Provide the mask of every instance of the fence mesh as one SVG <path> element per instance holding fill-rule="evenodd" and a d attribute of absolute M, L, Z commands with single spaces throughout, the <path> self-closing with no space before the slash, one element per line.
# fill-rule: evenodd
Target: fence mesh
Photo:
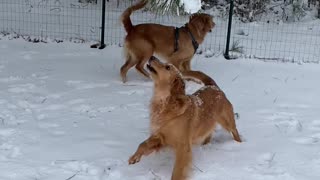
<path fill-rule="evenodd" d="M 233 55 L 244 55 L 245 57 L 249 57 L 270 60 L 278 60 L 300 62 L 319 62 L 320 56 L 320 21 L 318 20 L 305 22 L 283 23 L 258 22 L 248 23 L 244 23 L 236 20 L 233 24 L 232 33 L 232 43 L 233 47 L 230 48 Z"/>
<path fill-rule="evenodd" d="M 14 33 L 18 35 L 38 38 L 41 40 L 45 40 L 48 38 L 56 40 L 68 39 L 72 41 L 99 40 L 101 20 L 101 5 L 88 3 L 79 3 L 78 0 L 0 0 L 0 29 L 2 33 Z"/>
<path fill-rule="evenodd" d="M 102 0 L 97 0 L 97 3 L 88 3 L 87 0 L 0 0 L 0 31 L 4 34 L 12 33 L 22 36 L 35 37 L 41 40 L 51 39 L 58 40 L 70 40 L 75 42 L 92 41 L 99 41 L 101 32 Z M 320 20 L 312 20 L 287 23 L 283 23 L 273 20 L 269 21 L 243 22 L 234 16 L 233 20 L 231 40 L 230 54 L 236 56 L 259 58 L 267 60 L 280 60 L 303 62 L 320 62 Z M 137 2 L 137 0 L 110 0 L 106 2 L 106 21 L 105 38 L 106 44 L 111 44 L 122 45 L 126 34 L 119 18 L 124 9 Z M 211 55 L 218 55 L 224 53 L 226 42 L 227 24 L 228 14 L 223 14 L 225 15 L 214 18 L 216 25 L 212 33 L 208 34 L 200 49 Z M 140 10 L 133 13 L 131 17 L 133 24 L 148 23 L 156 23 L 178 27 L 183 25 L 188 22 L 188 16 L 175 16 L 155 14 L 145 10 Z"/>
<path fill-rule="evenodd" d="M 234 21 L 232 30 L 233 50 L 238 51 L 232 54 L 242 54 L 248 57 L 260 58 L 267 60 L 278 60 L 300 62 L 319 62 L 320 56 L 320 0 L 301 0 L 297 1 L 289 0 L 262 0 L 252 1 L 234 0 L 236 5 L 234 9 L 235 13 L 239 16 L 233 16 Z"/>

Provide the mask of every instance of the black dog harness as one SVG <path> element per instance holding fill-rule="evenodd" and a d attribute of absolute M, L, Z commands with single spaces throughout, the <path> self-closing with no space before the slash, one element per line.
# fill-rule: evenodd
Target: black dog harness
<path fill-rule="evenodd" d="M 185 29 L 188 33 L 191 38 L 193 47 L 194 47 L 194 54 L 195 54 L 199 46 L 198 42 L 195 39 L 195 38 L 187 26 L 187 25 L 180 27 L 176 27 L 175 30 L 175 35 L 174 48 L 174 52 L 177 52 L 179 49 L 179 32 L 181 28 L 185 28 Z"/>

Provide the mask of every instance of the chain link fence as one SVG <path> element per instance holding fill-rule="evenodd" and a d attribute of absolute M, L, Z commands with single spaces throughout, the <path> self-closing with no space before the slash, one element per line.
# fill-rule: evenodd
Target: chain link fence
<path fill-rule="evenodd" d="M 240 3 L 240 0 L 236 0 L 235 8 L 232 12 L 239 13 L 235 15 L 229 14 L 229 1 L 225 1 L 226 11 L 218 16 L 210 10 L 205 11 L 209 13 L 214 14 L 216 26 L 214 30 L 206 36 L 204 43 L 200 46 L 199 53 L 205 53 L 206 56 L 219 55 L 224 53 L 228 50 L 231 57 L 237 57 L 256 58 L 266 60 L 278 60 L 300 62 L 320 62 L 320 19 L 299 19 L 299 21 L 286 21 L 280 20 L 275 16 L 267 16 L 256 20 L 255 17 L 260 17 L 259 13 L 264 13 L 259 11 L 253 11 L 255 16 L 248 12 L 248 16 L 245 20 L 238 15 L 246 12 L 247 8 Z M 32 42 L 47 41 L 51 40 L 59 42 L 66 40 L 74 42 L 84 42 L 88 41 L 101 42 L 101 24 L 103 12 L 102 9 L 102 0 L 0 0 L 0 33 L 11 38 L 22 37 Z M 122 46 L 124 38 L 126 34 L 120 20 L 121 13 L 128 7 L 138 0 L 106 0 L 105 23 L 104 37 L 106 45 L 117 45 Z M 188 16 L 172 16 L 153 13 L 145 9 L 133 13 L 131 17 L 133 24 L 148 23 L 156 23 L 180 27 L 188 22 Z M 274 4 L 265 7 L 266 11 L 274 11 L 271 13 L 283 16 L 283 10 L 281 10 L 284 0 L 273 0 Z M 226 48 L 229 15 L 233 16 L 232 27 L 230 33 L 230 47 Z M 219 8 L 219 3 L 214 5 Z M 279 12 L 275 11 L 279 8 Z"/>
<path fill-rule="evenodd" d="M 238 56 L 267 60 L 283 61 L 288 62 L 320 62 L 320 19 L 317 17 L 320 10 L 316 10 L 320 4 L 317 4 L 316 0 L 297 1 L 289 0 L 268 0 L 269 2 L 262 12 L 260 8 L 250 11 L 256 15 L 254 16 L 249 16 L 253 14 L 248 13 L 242 16 L 233 16 L 233 20 L 231 36 L 230 54 L 237 57 Z M 240 12 L 247 11 L 253 7 L 242 6 L 238 1 L 240 0 L 235 0 L 236 4 L 235 5 L 234 12 Z M 267 1 L 259 0 L 255 2 L 260 6 Z"/>
<path fill-rule="evenodd" d="M 46 41 L 49 39 L 56 41 L 69 40 L 75 42 L 83 42 L 88 40 L 99 41 L 100 36 L 101 14 L 101 5 L 89 3 L 81 3 L 76 0 L 0 0 L 0 30 L 3 35 L 10 34 L 14 37 L 20 37 L 27 38 L 31 41 L 37 42 L 38 41 Z"/>

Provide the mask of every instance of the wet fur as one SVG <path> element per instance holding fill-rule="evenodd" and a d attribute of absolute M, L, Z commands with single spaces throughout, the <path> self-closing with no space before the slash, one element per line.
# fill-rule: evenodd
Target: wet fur
<path fill-rule="evenodd" d="M 150 71 L 154 84 L 154 92 L 150 106 L 150 115 L 151 121 L 150 125 L 151 131 L 151 136 L 146 140 L 140 144 L 134 155 L 130 157 L 129 164 L 138 163 L 143 155 L 147 155 L 164 147 L 172 147 L 175 153 L 175 162 L 171 180 L 184 180 L 188 178 L 192 159 L 192 145 L 197 144 L 208 144 L 211 140 L 211 136 L 218 122 L 224 128 L 232 134 L 235 141 L 242 142 L 236 128 L 232 104 L 228 100 L 223 92 L 210 77 L 203 73 L 194 71 L 189 72 L 188 76 L 204 82 L 205 86 L 190 96 L 185 94 L 185 84 L 179 71 L 172 65 L 162 63 L 154 57 L 149 63 L 148 69 L 154 69 Z"/>

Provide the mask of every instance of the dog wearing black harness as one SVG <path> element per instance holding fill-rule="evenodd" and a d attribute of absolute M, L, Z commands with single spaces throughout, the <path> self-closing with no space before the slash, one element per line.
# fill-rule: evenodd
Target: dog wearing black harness
<path fill-rule="evenodd" d="M 211 15 L 202 13 L 197 13 L 190 16 L 188 24 L 187 22 L 183 27 L 176 28 L 172 26 L 167 26 L 159 24 L 149 23 L 133 25 L 130 16 L 134 11 L 143 8 L 149 2 L 145 0 L 141 0 L 141 1 L 125 10 L 121 17 L 122 22 L 127 33 L 124 44 L 124 50 L 126 57 L 126 61 L 120 70 L 122 81 L 126 83 L 126 75 L 129 69 L 135 66 L 137 71 L 146 77 L 149 77 L 149 73 L 144 67 L 147 61 L 154 55 L 172 64 L 182 72 L 191 70 L 190 63 L 199 46 L 204 40 L 205 36 L 214 28 L 215 24 Z"/>

